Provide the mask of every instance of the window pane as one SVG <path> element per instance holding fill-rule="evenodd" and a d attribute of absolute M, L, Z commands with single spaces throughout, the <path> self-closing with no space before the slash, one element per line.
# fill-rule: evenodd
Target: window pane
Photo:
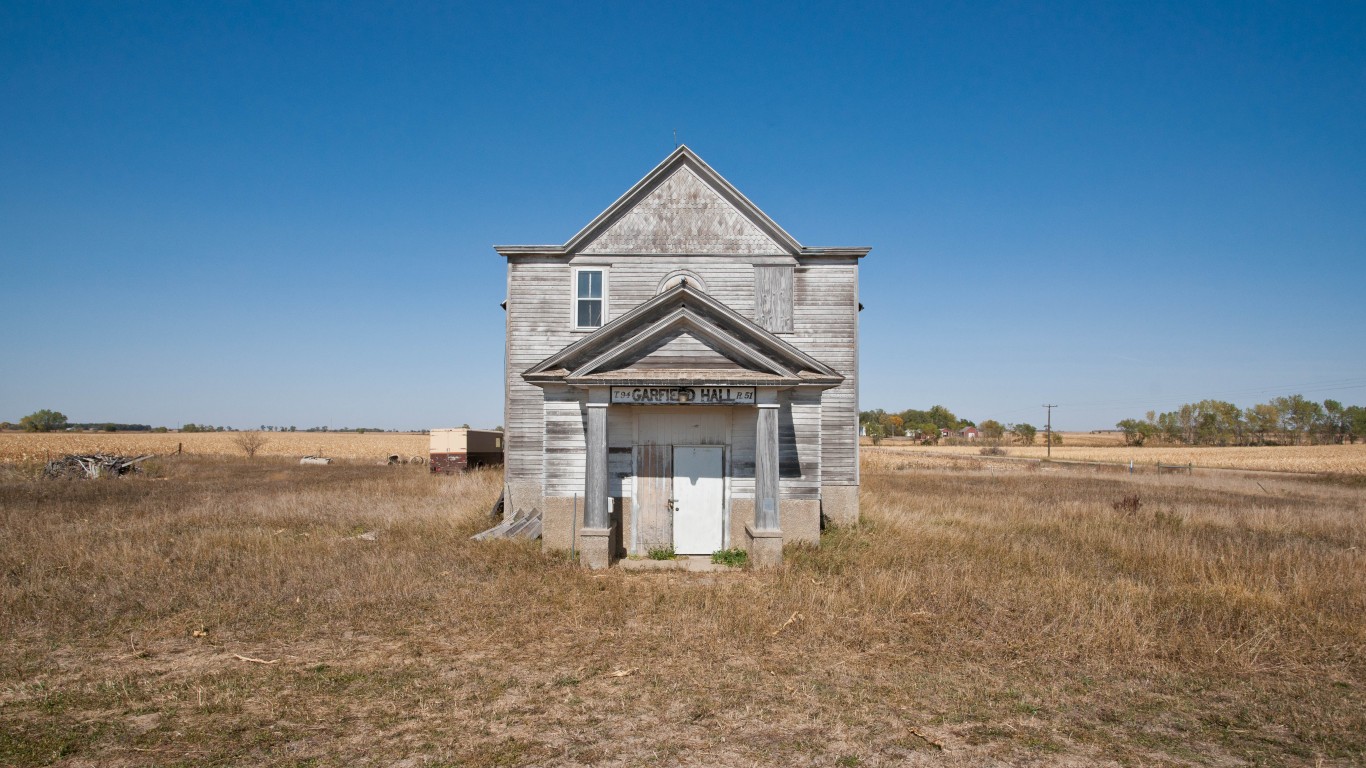
<path fill-rule="evenodd" d="M 578 274 L 577 297 L 598 299 L 602 298 L 602 272 L 598 270 L 580 270 Z"/>
<path fill-rule="evenodd" d="M 578 327 L 599 327 L 602 323 L 602 301 L 594 299 L 578 300 L 577 315 L 577 323 Z"/>

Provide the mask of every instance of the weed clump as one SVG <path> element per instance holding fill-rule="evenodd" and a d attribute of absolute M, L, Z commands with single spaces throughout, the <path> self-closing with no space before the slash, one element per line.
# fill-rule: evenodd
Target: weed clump
<path fill-rule="evenodd" d="M 667 545 L 659 546 L 650 548 L 647 553 L 648 559 L 655 560 L 672 560 L 677 557 L 676 552 L 672 543 Z"/>
<path fill-rule="evenodd" d="M 1112 507 L 1116 513 L 1126 516 L 1133 516 L 1137 514 L 1142 506 L 1142 502 L 1139 494 L 1129 494 L 1119 500 L 1112 503 Z"/>
<path fill-rule="evenodd" d="M 739 547 L 731 547 L 733 548 L 719 550 L 713 553 L 711 559 L 711 563 L 734 567 L 743 567 L 747 562 L 747 551 Z"/>

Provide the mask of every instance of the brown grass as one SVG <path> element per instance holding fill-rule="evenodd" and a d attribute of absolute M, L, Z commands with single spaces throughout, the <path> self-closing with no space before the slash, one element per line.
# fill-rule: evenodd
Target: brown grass
<path fill-rule="evenodd" d="M 1227 469 L 1275 472 L 1350 474 L 1366 476 L 1366 444 L 1346 445 L 1209 447 L 1163 446 L 1126 447 L 1122 446 L 1076 446 L 1066 444 L 1053 447 L 1051 456 L 1054 461 L 1100 462 L 1127 466 L 1131 460 L 1139 467 L 1151 468 L 1158 463 L 1171 465 L 1191 463 L 1198 468 Z M 884 441 L 881 446 L 864 448 L 874 454 L 894 452 L 934 456 L 979 456 L 981 445 L 922 446 Z M 1035 446 L 1003 445 L 1010 457 L 1041 459 L 1049 454 L 1041 441 Z"/>
<path fill-rule="evenodd" d="M 70 453 L 88 454 L 103 453 L 130 455 L 156 454 L 161 455 L 175 454 L 178 449 L 189 455 L 214 456 L 241 456 L 243 452 L 237 441 L 245 434 L 258 434 L 264 442 L 256 453 L 260 456 L 301 457 L 307 455 L 319 455 L 342 459 L 382 459 L 395 453 L 406 459 L 412 456 L 427 457 L 429 436 L 409 433 L 328 433 L 284 432 L 238 433 L 229 432 L 175 433 L 125 432 L 121 433 L 83 432 L 36 433 L 0 432 L 0 463 L 20 464 L 41 462 Z"/>
<path fill-rule="evenodd" d="M 120 480 L 0 483 L 0 628 L 8 648 L 0 665 L 0 765 L 188 765 L 649 765 L 1357 764 L 1366 759 L 1366 584 L 1364 500 L 1360 487 L 1290 480 L 1112 476 L 1055 467 L 995 473 L 971 467 L 924 470 L 865 467 L 864 524 L 824 536 L 822 549 L 791 549 L 781 570 L 720 575 L 589 573 L 528 543 L 470 543 L 500 485 L 495 473 L 436 478 L 417 467 L 300 467 L 284 460 L 162 460 L 151 477 Z"/>

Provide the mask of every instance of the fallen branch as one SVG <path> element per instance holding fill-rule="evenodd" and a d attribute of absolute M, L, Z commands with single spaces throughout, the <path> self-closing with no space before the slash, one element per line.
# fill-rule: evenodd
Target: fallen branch
<path fill-rule="evenodd" d="M 233 653 L 234 657 L 240 661 L 260 664 L 271 665 L 278 663 L 280 659 L 271 660 L 267 660 L 256 658 L 243 656 L 239 654 Z"/>
<path fill-rule="evenodd" d="M 788 627 L 796 622 L 805 618 L 800 612 L 794 612 L 778 629 L 771 633 L 773 637 L 776 636 L 782 632 Z"/>
<path fill-rule="evenodd" d="M 914 727 L 908 727 L 909 732 L 923 741 L 941 751 L 947 750 L 941 741 L 936 740 Z"/>

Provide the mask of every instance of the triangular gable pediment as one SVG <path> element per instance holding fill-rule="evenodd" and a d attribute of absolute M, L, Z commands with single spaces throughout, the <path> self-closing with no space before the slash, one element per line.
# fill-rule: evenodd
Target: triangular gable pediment
<path fill-rule="evenodd" d="M 562 382 L 587 384 L 614 377 L 651 376 L 682 378 L 705 378 L 709 375 L 764 379 L 765 384 L 836 384 L 844 379 L 841 375 L 688 284 L 684 283 L 668 290 L 523 373 L 529 382 Z"/>
<path fill-rule="evenodd" d="M 564 246 L 569 253 L 604 254 L 796 255 L 803 249 L 796 241 L 733 186 L 685 146 L 681 146 Z"/>
<path fill-rule="evenodd" d="M 788 252 L 712 187 L 703 182 L 690 167 L 681 166 L 580 250 L 585 254 L 703 254 L 784 255 Z"/>
<path fill-rule="evenodd" d="M 697 333 L 686 326 L 671 329 L 632 352 L 621 355 L 596 371 L 602 373 L 615 371 L 637 373 L 671 370 L 686 370 L 726 372 L 746 371 L 776 373 L 746 356 L 734 354 L 704 334 Z"/>

